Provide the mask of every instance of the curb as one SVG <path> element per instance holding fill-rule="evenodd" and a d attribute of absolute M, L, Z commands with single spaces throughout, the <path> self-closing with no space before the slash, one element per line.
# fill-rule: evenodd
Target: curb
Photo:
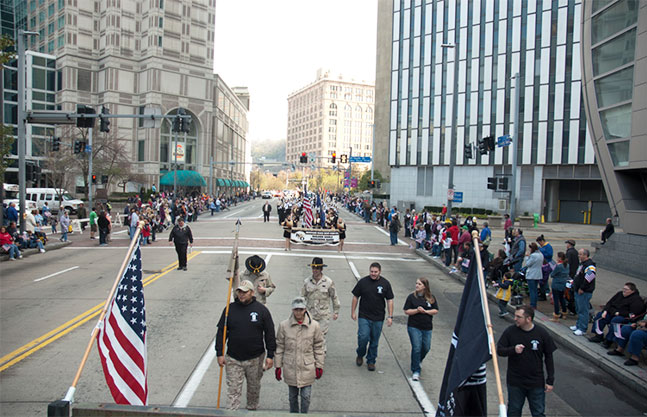
<path fill-rule="evenodd" d="M 606 355 L 606 350 L 596 343 L 590 343 L 586 337 L 575 337 L 567 327 L 560 324 L 551 322 L 545 314 L 536 310 L 534 323 L 543 327 L 549 332 L 556 342 L 609 374 L 626 387 L 643 396 L 647 396 L 647 369 L 636 367 L 629 368 L 623 365 L 625 358 L 617 358 Z M 444 265 L 421 250 L 415 250 L 415 253 L 449 276 L 465 284 L 466 278 L 460 273 L 450 274 Z M 498 301 L 492 292 L 487 291 L 489 301 Z M 514 313 L 514 307 L 509 305 L 508 310 Z"/>
<path fill-rule="evenodd" d="M 72 242 L 68 241 L 69 242 L 52 242 L 45 246 L 46 253 L 47 252 L 58 249 L 71 245 Z M 30 256 L 35 255 L 40 253 L 37 248 L 27 249 L 21 250 L 21 252 L 23 259 Z M 9 254 L 0 255 L 0 262 L 9 262 Z"/>

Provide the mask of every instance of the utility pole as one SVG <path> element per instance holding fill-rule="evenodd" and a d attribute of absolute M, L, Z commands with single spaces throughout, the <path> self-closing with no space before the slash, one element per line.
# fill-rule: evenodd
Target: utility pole
<path fill-rule="evenodd" d="M 448 179 L 448 191 L 454 189 L 454 172 L 456 156 L 457 126 L 457 106 L 458 84 L 458 66 L 459 64 L 457 43 L 452 44 L 441 44 L 441 47 L 454 49 L 454 84 L 452 110 L 452 135 L 450 145 L 450 155 Z M 453 199 L 448 198 L 446 208 L 447 206 L 447 218 L 451 217 Z M 455 39 L 457 36 L 457 29 L 455 32 Z"/>
<path fill-rule="evenodd" d="M 210 173 L 209 190 L 209 194 L 211 195 L 215 194 L 213 192 L 213 156 L 210 156 Z"/>
<path fill-rule="evenodd" d="M 92 155 L 93 143 L 93 128 L 88 128 L 88 142 L 89 150 L 88 155 L 89 159 L 88 170 L 88 188 L 89 210 L 91 211 L 93 207 L 93 197 L 92 176 L 93 168 L 92 163 L 93 159 Z"/>
<path fill-rule="evenodd" d="M 25 222 L 24 220 L 26 200 L 26 114 L 25 104 L 26 84 L 25 48 L 26 36 L 31 35 L 38 35 L 38 32 L 32 32 L 19 29 L 17 38 L 18 66 L 18 107 L 17 112 L 18 132 L 18 150 L 19 162 L 18 166 L 19 188 L 19 225 L 21 234 L 25 232 Z"/>
<path fill-rule="evenodd" d="M 177 199 L 177 150 L 178 138 L 179 132 L 175 132 L 174 139 L 175 144 L 174 149 L 174 182 L 173 191 L 174 199 Z"/>
<path fill-rule="evenodd" d="M 520 141 L 518 137 L 519 123 L 519 110 L 520 88 L 520 78 L 519 73 L 515 73 L 514 77 L 515 85 L 515 101 L 512 136 L 512 142 L 510 147 L 512 154 L 512 171 L 510 181 L 510 217 L 514 226 L 516 210 L 516 188 L 517 166 L 517 148 L 520 144 Z"/>

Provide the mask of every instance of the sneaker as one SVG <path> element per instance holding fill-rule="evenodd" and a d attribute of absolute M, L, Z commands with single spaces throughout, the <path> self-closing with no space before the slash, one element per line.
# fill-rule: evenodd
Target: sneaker
<path fill-rule="evenodd" d="M 45 253 L 46 252 L 45 249 L 40 249 L 40 253 Z"/>
<path fill-rule="evenodd" d="M 10 261 L 14 261 L 17 259 L 13 258 L 10 258 Z"/>
<path fill-rule="evenodd" d="M 358 356 L 356 359 L 356 365 L 358 366 L 362 366 L 363 362 L 363 358 Z"/>
<path fill-rule="evenodd" d="M 183 271 L 187 271 L 187 267 L 183 267 Z"/>
<path fill-rule="evenodd" d="M 23 255 L 19 255 L 18 258 L 19 259 L 23 259 Z"/>
<path fill-rule="evenodd" d="M 374 364 L 369 363 L 368 365 L 367 363 L 367 367 L 369 371 L 375 371 L 376 369 L 376 365 Z"/>
<path fill-rule="evenodd" d="M 510 312 L 505 311 L 507 312 L 501 312 L 499 313 L 499 317 L 504 317 L 510 314 L 508 313 Z"/>
<path fill-rule="evenodd" d="M 413 373 L 412 378 L 413 381 L 419 381 L 420 379 L 420 374 L 418 372 L 414 372 L 416 373 Z"/>
<path fill-rule="evenodd" d="M 184 268 L 182 267 L 178 267 L 177 270 L 181 270 Z"/>
<path fill-rule="evenodd" d="M 569 327 L 570 329 L 570 330 L 574 331 L 577 330 L 577 326 L 574 325 Z"/>
<path fill-rule="evenodd" d="M 578 329 L 574 331 L 573 334 L 577 336 L 583 336 L 584 334 L 584 332 Z"/>

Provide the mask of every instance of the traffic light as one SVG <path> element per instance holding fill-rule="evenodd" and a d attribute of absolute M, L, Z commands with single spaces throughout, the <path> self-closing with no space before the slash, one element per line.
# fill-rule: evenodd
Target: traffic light
<path fill-rule="evenodd" d="M 181 119 L 179 115 L 176 115 L 174 119 L 173 118 L 172 131 L 175 132 L 180 132 L 181 126 Z"/>
<path fill-rule="evenodd" d="M 487 145 L 485 139 L 478 139 L 477 142 L 480 155 L 484 155 L 488 153 L 488 150 Z"/>
<path fill-rule="evenodd" d="M 467 159 L 472 159 L 473 157 L 472 144 L 470 143 L 464 145 L 464 158 Z"/>
<path fill-rule="evenodd" d="M 91 107 L 83 105 L 79 105 L 77 108 L 77 113 L 78 115 L 76 123 L 77 127 L 84 128 L 93 128 L 95 123 L 95 117 L 85 117 L 82 115 L 92 115 L 96 114 L 95 109 Z"/>
<path fill-rule="evenodd" d="M 190 129 L 191 118 L 190 116 L 186 116 L 186 112 L 184 108 L 179 108 L 177 112 L 179 121 L 178 124 L 178 132 L 184 132 L 188 133 Z"/>
<path fill-rule="evenodd" d="M 102 109 L 100 117 L 100 131 L 102 132 L 106 132 L 106 133 L 110 132 L 110 121 L 107 117 L 103 117 L 109 115 L 109 111 L 106 107 L 102 107 Z"/>
<path fill-rule="evenodd" d="M 348 156 L 346 154 L 342 154 L 340 157 L 340 162 L 343 163 L 347 163 L 348 161 Z"/>
<path fill-rule="evenodd" d="M 102 175 L 101 178 L 101 183 L 103 184 L 107 184 L 108 182 L 108 175 Z"/>
<path fill-rule="evenodd" d="M 92 184 L 97 184 L 97 175 L 93 174 L 91 178 L 92 180 Z"/>
<path fill-rule="evenodd" d="M 375 188 L 376 186 L 376 181 L 374 180 L 370 180 L 369 183 L 369 188 Z"/>
<path fill-rule="evenodd" d="M 495 142 L 495 138 L 492 134 L 484 139 L 486 145 L 486 149 L 489 151 L 494 151 L 496 146 Z"/>
<path fill-rule="evenodd" d="M 82 153 L 81 152 L 81 146 L 82 142 L 75 139 L 73 149 L 74 154 Z"/>
<path fill-rule="evenodd" d="M 332 155 L 331 159 L 331 163 L 334 163 L 332 164 L 336 163 L 336 152 L 333 152 Z"/>
<path fill-rule="evenodd" d="M 496 190 L 497 188 L 497 178 L 495 177 L 488 177 L 488 182 L 487 189 Z"/>
<path fill-rule="evenodd" d="M 41 167 L 37 164 L 39 163 L 35 163 L 35 164 L 33 167 L 32 172 L 31 181 L 36 182 L 39 180 L 41 173 Z"/>
<path fill-rule="evenodd" d="M 300 158 L 300 163 L 304 163 L 304 164 L 308 162 L 308 160 L 306 152 L 302 152 Z"/>
<path fill-rule="evenodd" d="M 52 151 L 59 151 L 60 149 L 60 144 L 61 138 L 59 137 L 53 137 L 52 140 Z"/>
<path fill-rule="evenodd" d="M 506 177 L 499 177 L 498 180 L 498 190 L 507 191 L 508 189 L 508 178 Z"/>

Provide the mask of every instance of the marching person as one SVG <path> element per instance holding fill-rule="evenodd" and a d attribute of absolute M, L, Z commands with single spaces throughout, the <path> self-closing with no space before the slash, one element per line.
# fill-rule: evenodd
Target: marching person
<path fill-rule="evenodd" d="M 192 248 L 193 240 L 192 232 L 189 226 L 185 225 L 184 218 L 178 217 L 177 225 L 174 226 L 169 236 L 169 242 L 174 243 L 178 258 L 178 270 L 182 270 L 187 271 L 187 248 L 189 244 Z M 131 238 L 134 234 L 134 231 Z"/>
<path fill-rule="evenodd" d="M 318 322 L 311 317 L 306 307 L 306 300 L 302 297 L 295 297 L 292 302 L 292 312 L 289 318 L 280 323 L 276 339 L 275 368 L 275 376 L 278 381 L 284 379 L 289 388 L 290 413 L 308 413 L 313 381 L 322 377 L 325 358 L 324 337 Z M 299 395 L 301 399 L 301 403 L 299 408 Z"/>
<path fill-rule="evenodd" d="M 263 212 L 264 222 L 269 222 L 270 220 L 270 215 L 272 208 L 272 207 L 269 202 L 265 202 L 262 209 Z"/>
<path fill-rule="evenodd" d="M 506 378 L 508 394 L 508 417 L 521 416 L 523 406 L 527 397 L 532 416 L 544 416 L 545 406 L 545 394 L 553 391 L 554 379 L 554 370 L 553 353 L 557 348 L 551 336 L 543 327 L 535 326 L 533 322 L 534 316 L 534 310 L 531 306 L 523 305 L 516 308 L 514 317 L 515 325 L 509 326 L 503 333 L 497 345 L 497 354 L 508 358 L 507 376 Z M 544 375 L 544 362 L 546 369 L 546 375 Z"/>
<path fill-rule="evenodd" d="M 310 265 L 312 269 L 312 276 L 305 279 L 301 294 L 306 299 L 308 312 L 319 324 L 322 332 L 325 337 L 329 329 L 329 325 L 330 319 L 337 320 L 340 308 L 340 303 L 333 280 L 327 276 L 323 274 L 323 268 L 327 266 L 323 263 L 323 259 L 319 257 L 314 257 Z M 332 316 L 330 309 L 332 302 Z"/>
<path fill-rule="evenodd" d="M 292 214 L 288 214 L 288 215 L 282 223 L 282 224 L 284 231 L 283 235 L 285 239 L 285 251 L 287 251 L 291 250 L 291 233 L 292 227 L 294 227 L 293 215 Z"/>
<path fill-rule="evenodd" d="M 225 366 L 229 409 L 234 410 L 239 409 L 243 383 L 247 379 L 247 410 L 254 410 L 258 409 L 261 387 L 260 383 L 264 371 L 273 367 L 273 360 L 276 349 L 276 342 L 274 324 L 269 310 L 254 297 L 254 284 L 244 279 L 236 289 L 236 296 L 235 301 L 229 304 L 228 317 L 225 316 L 226 308 L 224 309 L 219 321 L 215 347 L 219 367 Z M 223 342 L 224 326 L 227 325 L 227 351 L 225 356 Z"/>
<path fill-rule="evenodd" d="M 391 327 L 393 316 L 393 300 L 394 296 L 389 281 L 381 275 L 381 264 L 375 262 L 370 265 L 370 274 L 359 280 L 352 291 L 353 296 L 351 308 L 351 317 L 354 321 L 358 321 L 358 341 L 356 365 L 360 367 L 363 363 L 363 357 L 366 356 L 368 371 L 375 371 L 379 340 L 383 326 L 385 305 L 388 306 L 387 326 Z M 359 320 L 356 312 L 359 301 Z"/>
<path fill-rule="evenodd" d="M 408 316 L 407 329 L 412 348 L 411 353 L 411 362 L 412 380 L 416 381 L 420 380 L 421 364 L 430 349 L 433 325 L 433 316 L 438 313 L 438 304 L 430 289 L 428 279 L 421 277 L 416 280 L 414 292 L 408 295 L 403 308 L 405 314 Z"/>
<path fill-rule="evenodd" d="M 267 299 L 272 293 L 276 287 L 272 281 L 268 272 L 266 270 L 265 272 L 266 264 L 265 260 L 257 255 L 253 255 L 245 260 L 246 270 L 241 275 L 240 280 L 247 280 L 253 283 L 255 290 L 256 300 L 262 304 L 266 304 Z"/>
<path fill-rule="evenodd" d="M 338 229 L 339 233 L 339 245 L 338 252 L 344 251 L 343 250 L 344 240 L 346 237 L 346 226 L 341 217 L 338 217 L 336 227 Z"/>

